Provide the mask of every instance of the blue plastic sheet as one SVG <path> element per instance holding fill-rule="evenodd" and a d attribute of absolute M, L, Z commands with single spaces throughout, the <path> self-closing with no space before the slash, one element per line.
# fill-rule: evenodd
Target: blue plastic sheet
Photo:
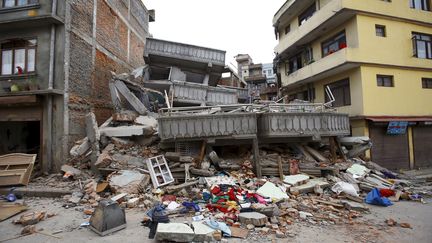
<path fill-rule="evenodd" d="M 382 197 L 378 188 L 374 188 L 373 190 L 369 192 L 365 199 L 365 202 L 369 204 L 382 206 L 386 206 L 385 207 L 393 205 L 393 204 L 388 198 Z"/>

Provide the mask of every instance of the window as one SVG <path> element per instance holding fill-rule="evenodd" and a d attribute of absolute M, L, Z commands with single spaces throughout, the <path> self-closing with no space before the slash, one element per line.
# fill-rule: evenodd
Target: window
<path fill-rule="evenodd" d="M 432 78 L 422 78 L 422 88 L 427 89 L 432 89 Z"/>
<path fill-rule="evenodd" d="M 418 33 L 413 33 L 412 42 L 413 40 L 413 55 L 418 58 L 431 59 L 432 59 L 432 36 L 430 35 Z"/>
<path fill-rule="evenodd" d="M 394 87 L 393 78 L 393 76 L 387 75 L 377 75 L 377 85 L 383 87 Z"/>
<path fill-rule="evenodd" d="M 333 107 L 338 107 L 351 105 L 351 103 L 349 79 L 345 79 L 326 85 L 325 88 L 329 87 L 335 99 L 334 104 L 333 102 Z M 326 102 L 329 102 L 329 99 L 328 95 L 324 92 Z"/>
<path fill-rule="evenodd" d="M 313 57 L 312 48 L 308 47 L 296 55 L 292 57 L 288 60 L 288 74 L 290 74 L 294 72 L 311 63 L 313 59 Z"/>
<path fill-rule="evenodd" d="M 34 4 L 38 3 L 38 0 L 1 0 L 0 1 L 2 1 L 2 7 L 5 8 L 20 6 L 26 6 L 24 5 Z"/>
<path fill-rule="evenodd" d="M 382 25 L 375 25 L 376 32 L 376 36 L 382 37 L 386 37 L 386 27 Z"/>
<path fill-rule="evenodd" d="M 287 24 L 289 25 L 285 27 L 285 34 L 287 34 L 291 31 L 290 24 Z"/>
<path fill-rule="evenodd" d="M 37 43 L 36 39 L 18 39 L 16 40 L 11 40 L 5 41 L 0 43 L 0 49 L 1 53 L 0 57 L 1 71 L 0 75 L 17 75 L 35 72 L 36 52 L 36 47 Z"/>
<path fill-rule="evenodd" d="M 324 57 L 333 53 L 339 50 L 347 47 L 346 37 L 345 35 L 345 31 L 344 31 L 340 33 L 326 41 L 322 43 L 322 53 L 323 57 Z"/>
<path fill-rule="evenodd" d="M 307 8 L 304 12 L 300 14 L 298 18 L 299 26 L 306 22 L 309 18 L 311 18 L 316 10 L 316 8 L 315 1 L 311 6 Z"/>
<path fill-rule="evenodd" d="M 410 7 L 414 9 L 417 9 L 426 11 L 430 11 L 430 0 L 410 0 Z"/>

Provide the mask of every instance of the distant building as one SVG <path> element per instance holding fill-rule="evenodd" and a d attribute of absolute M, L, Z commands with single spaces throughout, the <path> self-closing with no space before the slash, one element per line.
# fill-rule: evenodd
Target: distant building
<path fill-rule="evenodd" d="M 406 169 L 432 166 L 432 11 L 431 0 L 382 1 L 373 0 L 287 0 L 274 16 L 273 23 L 280 43 L 275 47 L 278 75 L 283 86 L 282 93 L 290 97 L 322 103 L 332 100 L 325 90 L 330 89 L 335 99 L 332 105 L 340 111 L 350 115 L 351 123 L 351 132 L 353 136 L 370 136 L 373 142 L 373 147 L 365 156 L 390 169 Z"/>
<path fill-rule="evenodd" d="M 78 140 L 86 136 L 85 127 L 85 115 L 93 109 L 100 124 L 111 116 L 112 107 L 108 85 L 112 71 L 117 73 L 128 72 L 137 67 L 144 65 L 143 54 L 146 37 L 149 37 L 149 22 L 154 20 L 153 12 L 147 10 L 141 0 L 130 0 L 126 1 L 108 0 L 103 1 L 89 0 L 60 1 L 56 0 L 1 0 L 0 6 L 0 154 L 17 152 L 38 154 L 36 166 L 47 172 L 51 170 L 59 170 L 61 165 L 67 162 L 69 148 Z"/>

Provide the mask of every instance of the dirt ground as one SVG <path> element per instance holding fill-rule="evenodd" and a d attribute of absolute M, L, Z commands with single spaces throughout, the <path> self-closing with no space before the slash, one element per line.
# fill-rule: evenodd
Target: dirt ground
<path fill-rule="evenodd" d="M 264 235 L 253 232 L 248 240 L 226 239 L 230 242 L 248 242 L 252 241 L 263 242 L 356 242 L 405 242 L 428 243 L 432 242 L 432 203 L 423 204 L 416 202 L 401 201 L 387 208 L 368 205 L 371 212 L 354 221 L 354 225 L 314 225 L 309 222 L 296 221 L 291 227 L 289 232 L 290 237 L 282 239 L 276 238 L 274 234 Z M 63 203 L 61 199 L 51 199 L 31 198 L 26 201 L 30 207 L 30 211 L 41 210 L 51 213 L 57 213 L 57 215 L 40 222 L 35 227 L 45 233 L 61 232 L 54 235 L 60 239 L 40 234 L 34 234 L 11 240 L 4 240 L 19 236 L 23 226 L 11 224 L 14 219 L 18 219 L 19 215 L 6 220 L 0 223 L 0 242 L 27 242 L 32 243 L 43 242 L 120 242 L 125 240 L 129 242 L 157 242 L 148 238 L 149 229 L 140 225 L 145 212 L 139 209 L 133 209 L 127 210 L 127 228 L 102 238 L 87 228 L 80 228 L 80 223 L 87 222 L 89 218 L 84 215 L 81 206 L 67 209 L 62 207 Z M 412 229 L 402 228 L 398 226 L 392 227 L 387 226 L 385 221 L 388 217 L 397 221 L 411 224 Z M 175 218 L 175 222 L 191 222 L 191 218 Z"/>

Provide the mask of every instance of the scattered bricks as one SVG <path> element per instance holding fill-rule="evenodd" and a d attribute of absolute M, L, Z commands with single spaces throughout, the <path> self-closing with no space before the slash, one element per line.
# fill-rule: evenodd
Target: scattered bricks
<path fill-rule="evenodd" d="M 13 223 L 16 224 L 22 224 L 23 226 L 32 225 L 36 224 L 44 219 L 46 215 L 46 212 L 32 212 L 21 216 L 18 220 L 14 220 Z"/>
<path fill-rule="evenodd" d="M 386 224 L 389 226 L 396 226 L 397 222 L 393 219 L 390 218 L 386 220 Z"/>
<path fill-rule="evenodd" d="M 86 209 L 82 212 L 86 215 L 92 215 L 93 213 L 93 209 Z"/>
<path fill-rule="evenodd" d="M 244 224 L 252 224 L 256 226 L 261 226 L 265 225 L 268 221 L 267 216 L 263 214 L 255 212 L 243 212 L 245 213 L 240 213 L 238 216 L 240 222 Z"/>
<path fill-rule="evenodd" d="M 21 235 L 29 235 L 35 233 L 36 233 L 36 229 L 35 225 L 28 225 L 24 227 L 21 232 Z"/>
<path fill-rule="evenodd" d="M 191 242 L 195 238 L 195 234 L 193 230 L 187 225 L 182 223 L 159 223 L 157 227 L 156 234 L 156 240 L 159 241 L 164 241 L 185 242 Z"/>
<path fill-rule="evenodd" d="M 110 151 L 114 150 L 114 144 L 109 144 L 102 152 L 99 156 L 95 163 L 95 166 L 99 168 L 108 167 L 113 161 L 112 157 L 110 155 Z"/>
<path fill-rule="evenodd" d="M 138 113 L 134 111 L 127 110 L 123 110 L 123 111 L 115 113 L 112 116 L 112 120 L 115 122 L 124 122 L 133 123 L 138 116 Z"/>

